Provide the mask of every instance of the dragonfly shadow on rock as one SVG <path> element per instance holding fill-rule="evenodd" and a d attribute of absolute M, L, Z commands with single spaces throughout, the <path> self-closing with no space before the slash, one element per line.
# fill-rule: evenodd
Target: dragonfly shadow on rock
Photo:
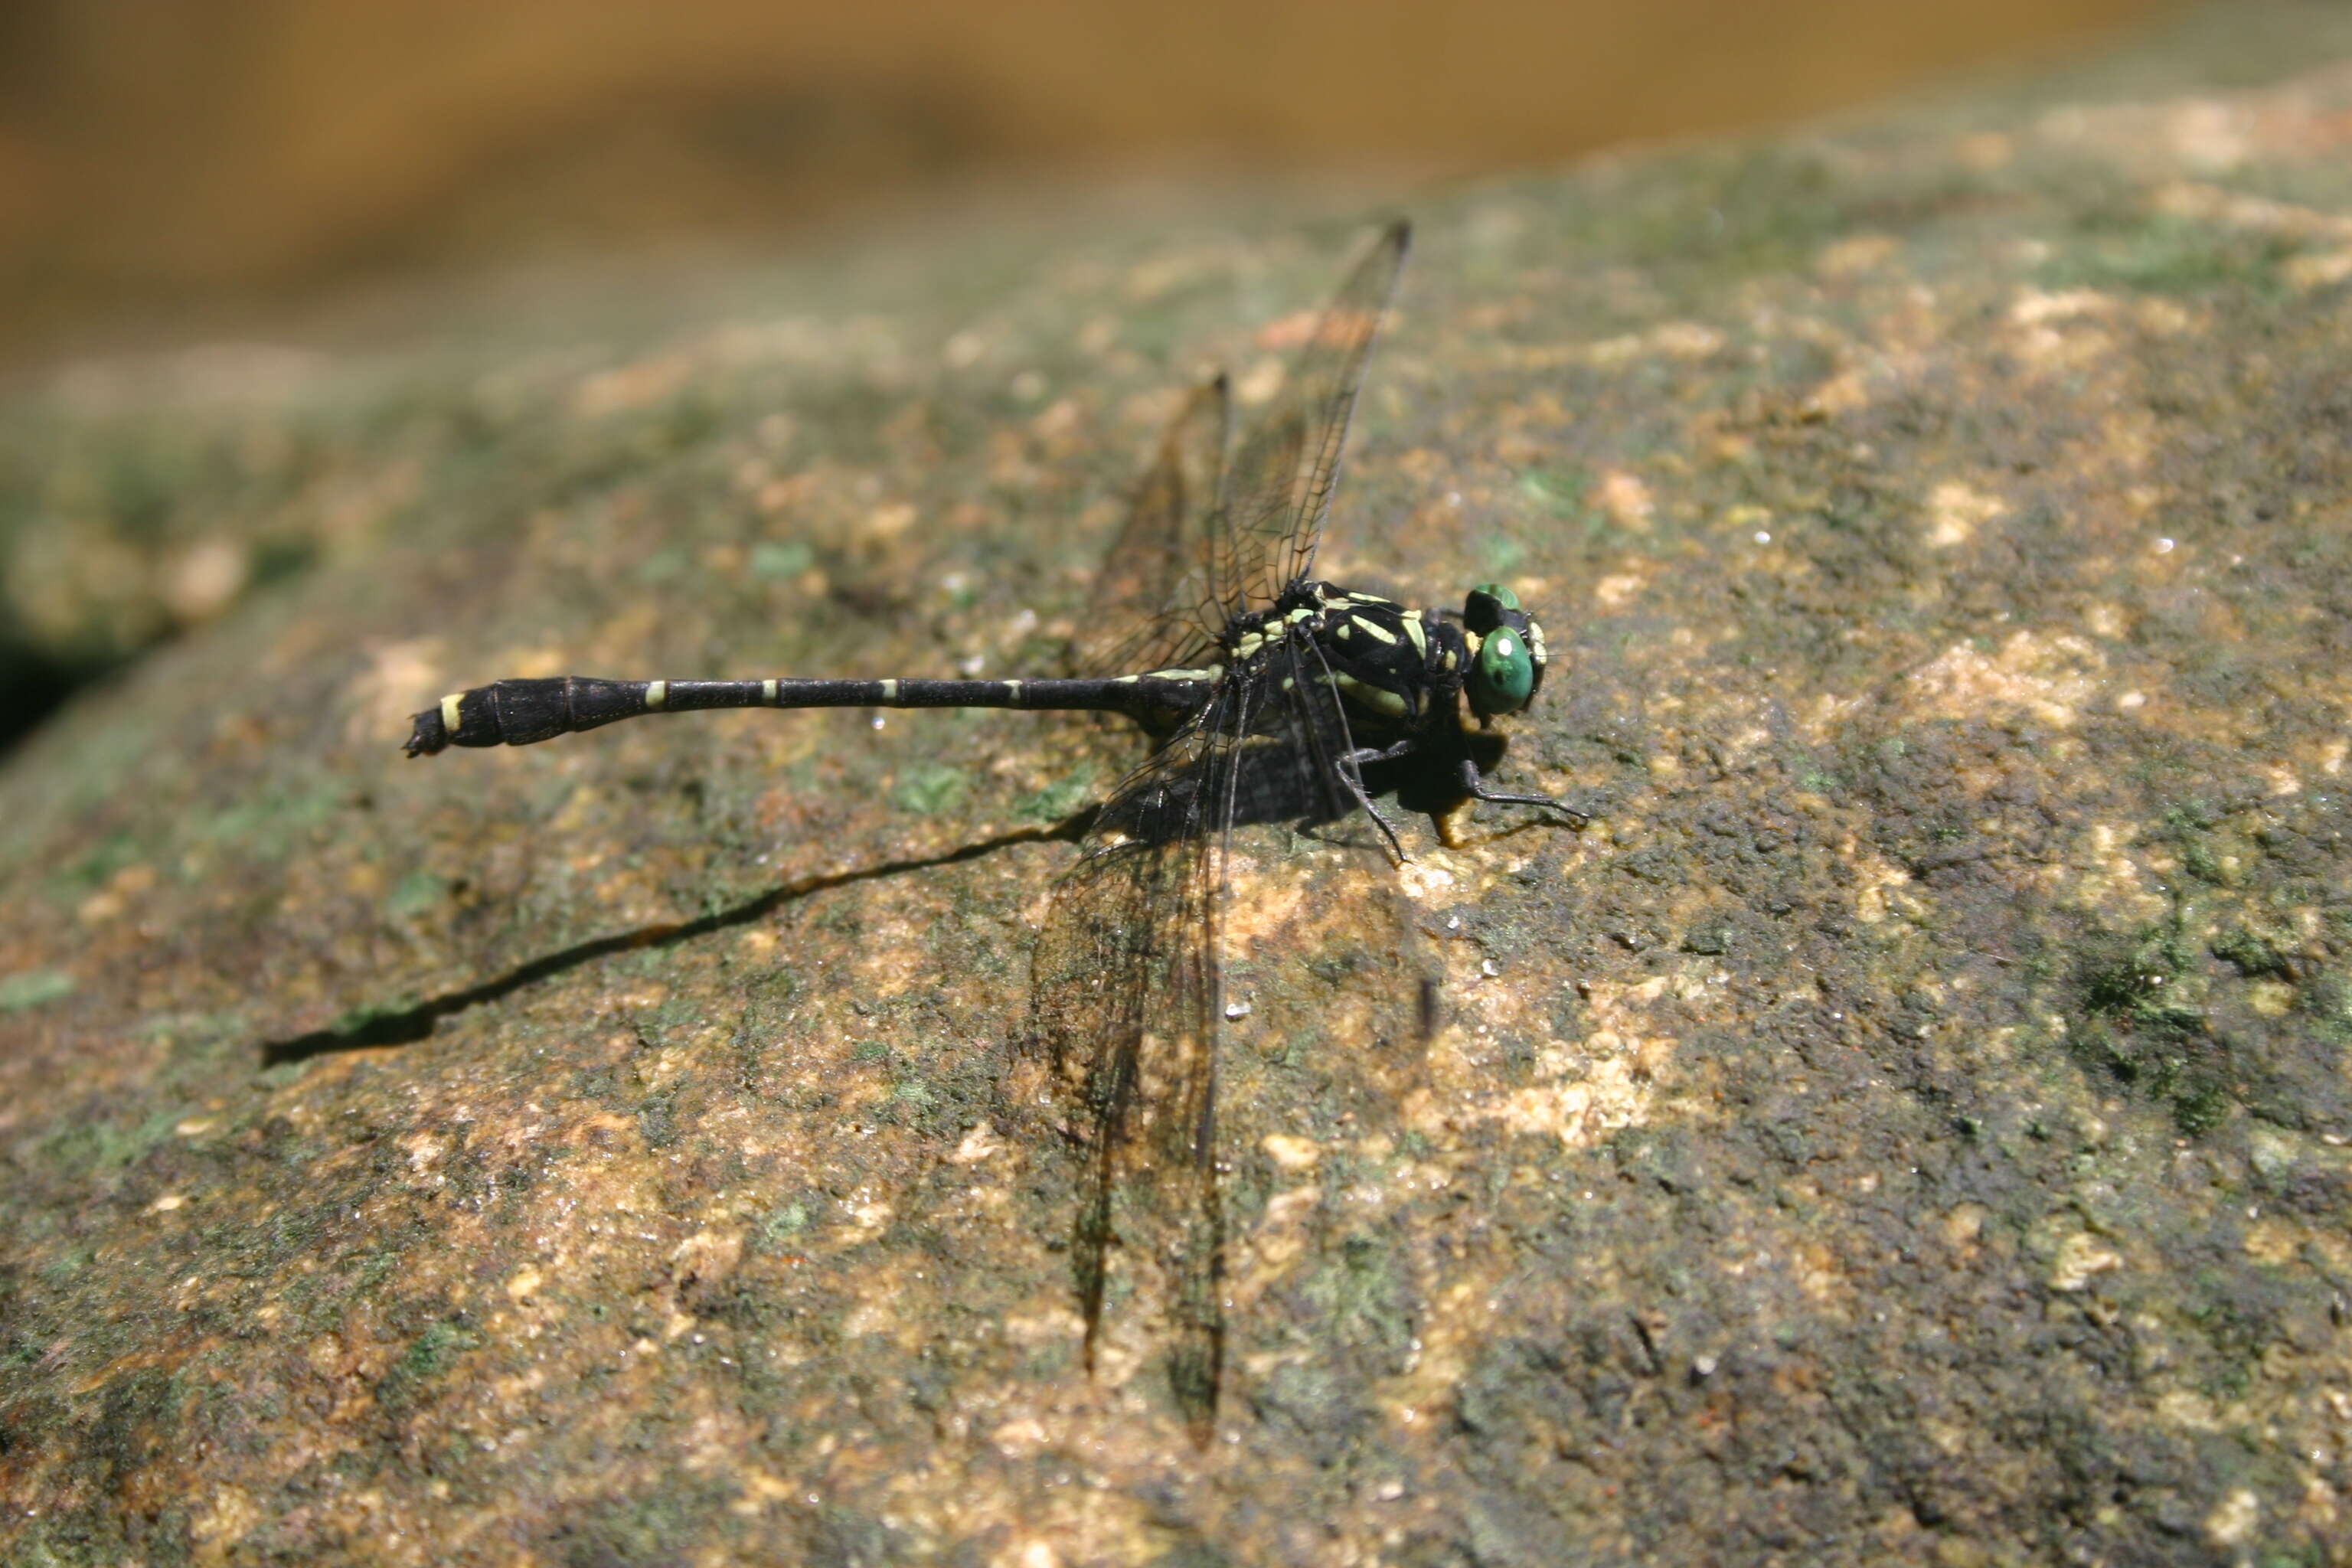
<path fill-rule="evenodd" d="M 1055 824 L 1002 833 L 935 856 L 905 858 L 859 868 L 811 875 L 782 883 L 724 910 L 687 921 L 658 922 L 596 938 L 528 961 L 478 984 L 447 992 L 398 1011 L 374 1013 L 352 1023 L 264 1044 L 260 1052 L 264 1067 L 296 1062 L 339 1052 L 416 1043 L 430 1037 L 440 1021 L 595 961 L 629 952 L 665 948 L 757 921 L 817 893 L 873 880 L 963 863 L 1023 844 L 1078 841 L 1093 825 L 1097 809 L 1090 807 Z"/>

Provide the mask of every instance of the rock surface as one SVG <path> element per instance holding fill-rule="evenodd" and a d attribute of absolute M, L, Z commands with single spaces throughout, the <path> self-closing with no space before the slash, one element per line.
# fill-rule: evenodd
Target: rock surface
<path fill-rule="evenodd" d="M 303 540 L 283 577 L 75 705 L 0 773 L 1 1552 L 10 1562 L 1724 1563 L 2344 1563 L 2352 1531 L 2352 849 L 2345 804 L 2352 686 L 2352 28 L 2291 7 L 2216 18 L 2096 71 L 1759 143 L 1624 158 L 1416 201 L 1423 242 L 1366 397 L 1325 572 L 1443 601 L 1499 574 L 1545 614 L 1559 667 L 1500 775 L 1596 805 L 1582 833 L 1482 812 L 1446 847 L 1419 820 L 1391 898 L 1327 899 L 1311 854 L 1254 839 L 1232 958 L 1251 1008 L 1226 1041 L 1233 1366 L 1214 1441 L 1192 1447 L 1135 1331 L 1084 1372 L 1067 1260 L 1074 1154 L 996 1095 L 1067 821 L 1118 766 L 1118 736 L 1032 715 L 743 714 L 646 722 L 520 752 L 401 761 L 406 713 L 447 688 L 505 674 L 1016 673 L 1051 661 L 1134 468 L 1190 374 L 1213 358 L 1262 395 L 1344 254 L 1348 226 L 939 237 L 743 271 L 689 302 L 445 325 L 402 345 L 82 367 L 13 409 L 104 475 L 131 405 L 216 479 L 155 488 L 162 535 L 210 495 L 220 538 Z M 1445 984 L 1447 1023 L 1423 1046 L 1383 1023 L 1392 937 Z M 231 504 L 247 461 L 280 506 Z"/>

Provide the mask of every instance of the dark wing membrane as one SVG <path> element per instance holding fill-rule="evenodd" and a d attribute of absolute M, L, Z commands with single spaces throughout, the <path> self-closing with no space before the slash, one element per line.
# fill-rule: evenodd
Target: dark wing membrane
<path fill-rule="evenodd" d="M 1195 390 L 1165 431 L 1154 459 L 1139 483 L 1122 529 L 1097 574 L 1085 625 L 1073 641 L 1077 674 L 1108 676 L 1202 664 L 1223 623 L 1207 624 L 1202 608 L 1212 600 L 1206 579 L 1209 547 L 1230 430 L 1230 402 L 1226 378 L 1221 374 Z"/>
<path fill-rule="evenodd" d="M 1220 1007 L 1221 819 L 1234 749 L 1227 688 L 1114 792 L 1082 846 L 1080 858 L 1058 888 L 1033 961 L 1031 1040 L 1085 1149 L 1087 1168 L 1072 1246 L 1090 1365 L 1100 1332 L 1114 1240 L 1139 1297 L 1164 1301 L 1171 1343 L 1171 1384 L 1188 1423 L 1203 1435 L 1213 1415 L 1224 1333 L 1216 1285 L 1223 1238 L 1214 1176 L 1215 1037 Z"/>
<path fill-rule="evenodd" d="M 1369 350 L 1390 300 L 1409 244 L 1410 226 L 1401 220 L 1385 229 L 1356 266 L 1319 320 L 1275 403 L 1245 436 L 1226 479 L 1224 512 L 1211 577 L 1222 616 L 1268 607 L 1286 585 L 1311 571 Z"/>

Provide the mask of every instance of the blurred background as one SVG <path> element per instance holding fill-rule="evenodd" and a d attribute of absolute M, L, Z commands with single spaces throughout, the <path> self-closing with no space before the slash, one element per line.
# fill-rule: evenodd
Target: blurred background
<path fill-rule="evenodd" d="M 259 302 L 373 272 L 695 237 L 778 237 L 974 184 L 1319 173 L 1412 177 L 1555 163 L 1612 142 L 1714 132 L 1815 113 L 1964 67 L 2048 56 L 2168 7 L 2151 0 L 0 0 L 0 356 L 22 360 L 192 309 Z"/>
<path fill-rule="evenodd" d="M 1706 135 L 1811 117 L 1946 75 L 2078 53 L 2174 5 L 2137 0 L 1192 0 L 1183 5 L 1066 0 L 0 0 L 0 749 L 71 693 L 299 565 L 388 437 L 235 412 L 205 387 L 304 399 L 302 345 L 372 333 L 394 343 L 466 331 L 457 281 L 522 277 L 503 298 L 535 299 L 539 283 L 647 260 L 646 309 L 694 295 L 693 273 L 659 270 L 664 256 L 802 253 L 820 240 L 956 210 L 999 227 L 1041 213 L 1082 229 L 1090 203 L 1146 202 L 1150 223 L 1181 231 L 1187 206 L 1231 224 L 1239 191 L 1278 229 L 1290 189 L 1330 211 L 1382 206 L 1428 179 L 1557 164 L 1610 144 Z"/>

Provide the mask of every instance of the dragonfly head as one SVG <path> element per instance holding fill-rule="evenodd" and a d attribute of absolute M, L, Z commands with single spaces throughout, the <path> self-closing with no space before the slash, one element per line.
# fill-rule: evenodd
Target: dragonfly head
<path fill-rule="evenodd" d="M 1472 709 L 1482 721 L 1516 713 L 1527 707 L 1539 688 L 1546 658 L 1541 629 L 1507 586 L 1486 583 L 1472 589 L 1466 597 L 1461 623 L 1473 640 L 1474 650 L 1464 687 Z"/>

